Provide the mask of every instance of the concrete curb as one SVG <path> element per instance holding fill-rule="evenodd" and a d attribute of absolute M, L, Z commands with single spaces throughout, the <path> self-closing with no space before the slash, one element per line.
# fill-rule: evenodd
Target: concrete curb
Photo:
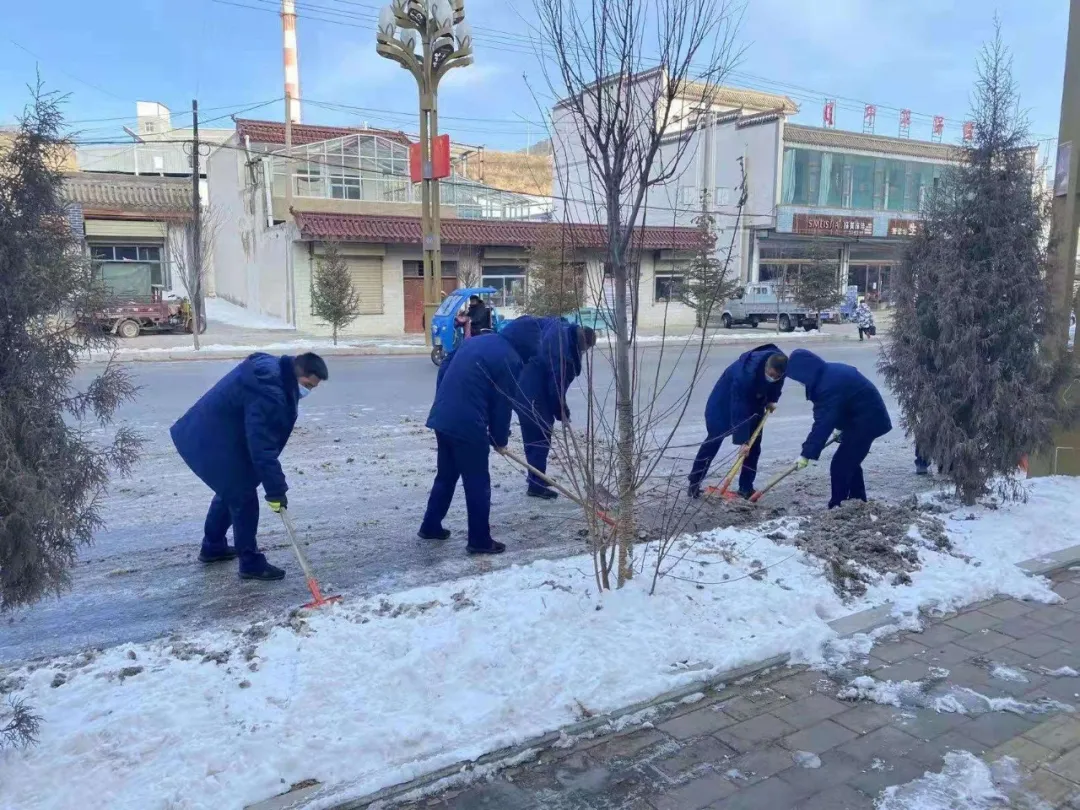
<path fill-rule="evenodd" d="M 475 760 L 462 761 L 401 784 L 388 787 L 363 797 L 325 805 L 326 810 L 361 810 L 377 803 L 401 798 L 410 793 L 422 790 L 442 780 L 488 765 L 494 766 L 551 748 L 559 740 L 601 730 L 621 719 L 646 709 L 680 701 L 693 694 L 718 688 L 787 664 L 789 656 L 785 654 L 720 673 L 704 681 L 700 681 L 603 715 L 544 734 L 525 743 L 491 752 Z M 244 810 L 301 810 L 316 800 L 330 800 L 346 786 L 314 785 L 250 805 Z M 892 602 L 856 613 L 829 622 L 829 626 L 842 638 L 870 632 L 893 623 L 891 618 Z M 1080 544 L 1050 554 L 1017 563 L 1020 569 L 1033 576 L 1048 574 L 1080 563 Z"/>
<path fill-rule="evenodd" d="M 116 360 L 123 363 L 212 361 L 242 359 L 260 349 L 250 346 L 233 350 L 204 350 L 197 352 L 184 347 L 125 351 L 121 348 L 116 355 Z M 324 356 L 358 357 L 375 356 L 429 356 L 431 349 L 422 345 L 412 346 L 343 345 L 338 347 L 321 347 L 312 349 Z M 767 331 L 760 334 L 748 334 L 711 340 L 708 348 L 721 347 L 726 344 L 739 344 L 775 340 L 795 340 L 805 336 L 799 332 L 779 334 Z M 857 335 L 824 333 L 822 337 L 811 338 L 811 342 L 840 342 L 857 341 Z M 98 354 L 81 361 L 86 364 L 100 364 L 110 361 L 110 355 Z M 647 349 L 661 346 L 660 342 L 646 339 L 637 343 L 638 349 Z M 688 336 L 684 335 L 672 335 L 668 337 L 673 343 Z M 301 351 L 301 346 L 288 351 Z"/>

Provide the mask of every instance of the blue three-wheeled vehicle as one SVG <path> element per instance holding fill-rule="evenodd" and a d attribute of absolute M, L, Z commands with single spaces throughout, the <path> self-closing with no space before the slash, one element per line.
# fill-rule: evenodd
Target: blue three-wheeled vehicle
<path fill-rule="evenodd" d="M 505 321 L 486 299 L 498 292 L 494 287 L 479 287 L 477 288 L 460 288 L 447 295 L 433 317 L 431 327 L 432 346 L 431 359 L 436 366 L 440 365 L 445 357 L 455 349 L 465 337 L 464 324 L 468 317 L 467 313 L 470 297 L 477 296 L 484 300 L 491 312 L 491 323 L 493 331 L 499 331 Z"/>

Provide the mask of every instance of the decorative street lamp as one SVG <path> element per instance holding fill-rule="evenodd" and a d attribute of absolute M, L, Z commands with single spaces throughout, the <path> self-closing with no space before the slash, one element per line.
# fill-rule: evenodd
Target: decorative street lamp
<path fill-rule="evenodd" d="M 395 0 L 380 11 L 377 36 L 377 53 L 398 63 L 412 74 L 418 84 L 420 108 L 420 169 L 423 242 L 424 302 L 426 342 L 430 345 L 432 318 L 441 301 L 440 191 L 439 178 L 449 176 L 448 145 L 444 146 L 445 155 L 437 155 L 437 94 L 439 82 L 448 70 L 473 63 L 471 30 L 464 20 L 464 0 Z"/>

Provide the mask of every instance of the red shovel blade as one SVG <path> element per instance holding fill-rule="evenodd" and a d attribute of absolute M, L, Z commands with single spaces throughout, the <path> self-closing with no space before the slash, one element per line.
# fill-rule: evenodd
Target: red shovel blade
<path fill-rule="evenodd" d="M 336 595 L 325 597 L 321 594 L 318 582 L 313 578 L 307 580 L 307 584 L 314 598 L 311 602 L 305 603 L 302 607 L 306 609 L 319 608 L 327 604 L 339 601 L 343 598 L 341 595 Z"/>

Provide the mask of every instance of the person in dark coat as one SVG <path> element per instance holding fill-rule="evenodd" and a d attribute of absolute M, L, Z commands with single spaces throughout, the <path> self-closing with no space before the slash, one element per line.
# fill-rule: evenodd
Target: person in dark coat
<path fill-rule="evenodd" d="M 477 336 L 483 331 L 492 331 L 492 321 L 491 310 L 478 295 L 471 295 L 467 314 L 471 323 L 470 332 L 471 336 Z"/>
<path fill-rule="evenodd" d="M 477 554 L 493 554 L 505 551 L 505 545 L 492 539 L 490 531 L 490 499 L 489 448 L 504 449 L 508 443 L 514 396 L 522 368 L 538 351 L 541 338 L 541 322 L 526 315 L 513 321 L 500 333 L 481 335 L 464 342 L 456 351 L 437 385 L 435 399 L 426 425 L 435 431 L 437 443 L 437 471 L 418 536 L 427 540 L 445 540 L 451 535 L 441 524 L 449 509 L 459 477 L 464 487 L 468 520 L 467 552 Z"/>
<path fill-rule="evenodd" d="M 850 499 L 868 500 L 861 464 L 867 456 L 874 440 L 890 432 L 892 424 L 881 394 L 873 383 L 854 367 L 846 364 L 827 362 L 810 351 L 799 349 L 790 354 L 787 376 L 805 385 L 807 399 L 813 403 L 814 422 L 797 463 L 801 470 L 813 460 L 817 460 L 833 432 L 838 432 L 840 444 L 831 461 L 831 497 L 828 508 L 833 508 Z"/>
<path fill-rule="evenodd" d="M 542 473 L 546 472 L 552 432 L 555 421 L 568 422 L 571 415 L 565 399 L 570 384 L 581 373 L 583 354 L 595 345 L 596 338 L 594 329 L 574 325 L 562 318 L 543 318 L 543 335 L 538 353 L 526 364 L 518 381 L 520 406 L 518 414 L 527 463 Z M 545 482 L 530 472 L 527 476 L 527 495 L 547 499 L 557 499 L 557 493 L 548 487 Z"/>
<path fill-rule="evenodd" d="M 743 354 L 725 370 L 715 385 L 706 404 L 705 417 L 708 435 L 699 450 L 690 474 L 688 493 L 693 498 L 701 497 L 701 485 L 725 437 L 730 434 L 734 443 L 741 446 L 739 452 L 746 457 L 740 472 L 738 490 L 742 497 L 749 498 L 752 494 L 762 442 L 761 434 L 751 447 L 749 441 L 766 411 L 774 410 L 782 392 L 787 358 L 775 344 L 765 344 Z"/>
<path fill-rule="evenodd" d="M 278 458 L 293 431 L 299 400 L 328 378 L 327 366 L 320 356 L 310 353 L 294 357 L 253 353 L 204 394 L 171 428 L 170 433 L 177 451 L 192 471 L 214 492 L 204 525 L 200 561 L 210 563 L 238 558 L 241 579 L 280 580 L 286 572 L 268 563 L 256 544 L 259 513 L 257 488 L 261 485 L 268 505 L 275 513 L 286 507 L 288 486 Z M 228 546 L 225 532 L 232 526 L 234 546 Z"/>

